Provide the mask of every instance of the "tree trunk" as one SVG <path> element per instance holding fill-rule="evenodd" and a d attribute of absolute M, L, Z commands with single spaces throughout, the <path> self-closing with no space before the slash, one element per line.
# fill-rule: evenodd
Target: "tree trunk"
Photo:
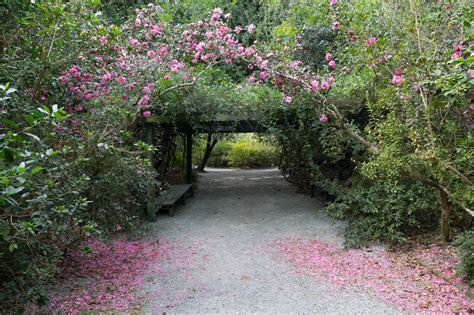
<path fill-rule="evenodd" d="M 447 194 L 443 191 L 442 190 L 438 190 L 438 195 L 441 207 L 441 218 L 440 222 L 441 234 L 443 242 L 449 242 L 451 237 L 450 236 L 450 227 L 449 218 L 451 210 L 448 202 L 448 198 Z"/>
<path fill-rule="evenodd" d="M 217 143 L 219 141 L 216 139 L 212 139 L 212 132 L 209 132 L 208 135 L 207 139 L 206 148 L 204 155 L 200 164 L 197 169 L 197 171 L 202 172 L 203 172 L 211 155 L 212 151 L 214 147 Z"/>

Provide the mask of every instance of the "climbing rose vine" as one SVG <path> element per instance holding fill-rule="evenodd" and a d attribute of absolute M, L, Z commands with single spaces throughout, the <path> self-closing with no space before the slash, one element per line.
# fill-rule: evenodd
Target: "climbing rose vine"
<path fill-rule="evenodd" d="M 92 37 L 97 43 L 96 49 L 89 55 L 83 57 L 84 65 L 74 65 L 63 72 L 59 80 L 74 97 L 74 101 L 66 106 L 66 110 L 70 113 L 83 111 L 92 103 L 106 106 L 117 101 L 125 105 L 134 106 L 136 113 L 140 113 L 143 117 L 148 118 L 159 109 L 160 98 L 172 90 L 190 88 L 198 78 L 211 68 L 222 64 L 245 63 L 250 73 L 247 80 L 248 84 L 268 84 L 281 90 L 285 95 L 285 103 L 291 103 L 291 95 L 304 91 L 322 103 L 325 97 L 323 92 L 328 90 L 335 80 L 334 74 L 330 74 L 325 78 L 310 72 L 301 61 L 288 59 L 288 55 L 254 46 L 245 46 L 237 39 L 243 28 L 239 26 L 232 30 L 225 22 L 231 17 L 224 15 L 220 7 L 213 10 L 208 20 L 176 26 L 161 19 L 161 7 L 149 3 L 147 8 L 136 10 L 134 19 L 125 27 L 120 37 L 115 39 L 109 36 Z M 336 67 L 336 61 L 329 57 L 328 65 L 332 72 Z M 248 33 L 252 33 L 256 27 L 252 23 L 245 28 Z M 299 44 L 295 41 L 293 49 L 299 49 Z"/>

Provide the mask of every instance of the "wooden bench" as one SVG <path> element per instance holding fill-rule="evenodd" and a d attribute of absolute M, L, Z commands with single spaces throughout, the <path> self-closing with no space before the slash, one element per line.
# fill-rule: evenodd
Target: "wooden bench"
<path fill-rule="evenodd" d="M 161 195 L 158 199 L 158 204 L 160 205 L 159 210 L 166 209 L 169 211 L 169 216 L 173 217 L 174 216 L 176 204 L 179 203 L 185 204 L 185 197 L 187 193 L 193 196 L 193 188 L 191 184 L 184 184 L 180 185 L 173 185 Z"/>

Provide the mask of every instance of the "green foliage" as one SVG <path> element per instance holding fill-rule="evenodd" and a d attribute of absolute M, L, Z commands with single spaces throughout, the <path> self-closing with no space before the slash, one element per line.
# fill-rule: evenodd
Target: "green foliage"
<path fill-rule="evenodd" d="M 230 166 L 230 157 L 234 144 L 232 141 L 222 140 L 224 141 L 219 141 L 215 146 L 212 152 L 209 160 L 208 163 L 209 166 L 218 167 L 226 167 Z"/>
<path fill-rule="evenodd" d="M 299 60 L 303 61 L 307 65 L 317 70 L 322 68 L 324 63 L 326 53 L 332 50 L 333 43 L 335 40 L 335 32 L 327 27 L 322 27 L 320 28 L 307 28 L 303 29 L 301 36 L 302 37 L 300 41 L 302 48 L 295 53 L 295 57 Z"/>
<path fill-rule="evenodd" d="M 66 113 L 55 106 L 51 108 L 43 106 L 33 110 L 19 120 L 13 121 L 6 118 L 1 118 L 8 130 L 0 137 L 1 160 L 0 165 L 1 190 L 0 199 L 1 212 L 0 229 L 0 276 L 3 286 L 1 301 L 16 295 L 25 294 L 31 299 L 40 302 L 46 300 L 41 285 L 51 278 L 54 270 L 54 263 L 60 259 L 62 249 L 85 235 L 84 227 L 88 224 L 80 214 L 87 209 L 89 201 L 77 192 L 89 179 L 85 176 L 69 179 L 60 176 L 68 172 L 68 164 L 64 158 L 64 152 L 50 146 L 44 134 L 44 130 L 51 130 L 66 120 Z M 16 100 L 10 87 L 3 98 L 4 103 Z"/>
<path fill-rule="evenodd" d="M 437 230 L 440 208 L 436 195 L 441 187 L 450 193 L 451 221 L 452 226 L 462 225 L 462 212 L 473 207 L 473 111 L 469 106 L 472 102 L 472 44 L 472 8 L 467 0 L 448 4 L 414 0 L 398 3 L 382 1 L 354 1 L 339 2 L 330 8 L 327 1 L 295 2 L 288 8 L 282 6 L 283 1 L 276 1 L 267 5 L 267 10 L 282 10 L 279 14 L 286 16 L 275 30 L 275 35 L 280 42 L 293 41 L 296 34 L 300 34 L 301 50 L 294 55 L 317 69 L 325 69 L 324 53 L 330 52 L 337 63 L 336 79 L 325 105 L 299 97 L 298 105 L 276 111 L 269 122 L 280 142 L 283 154 L 284 168 L 294 181 L 304 186 L 313 184 L 325 192 L 328 202 L 327 208 L 333 215 L 348 218 L 350 222 L 346 235 L 348 245 L 357 245 L 382 240 L 393 242 L 402 242 L 409 232 L 424 230 Z M 329 122 L 323 126 L 316 119 L 325 112 L 330 113 Z M 400 84 L 391 82 L 396 71 L 402 74 L 404 81 Z M 462 45 L 460 56 L 455 56 L 455 45 Z M 373 44 L 367 44 L 367 39 L 376 38 Z M 338 22 L 339 29 L 332 28 L 333 22 Z"/>
<path fill-rule="evenodd" d="M 216 143 L 207 165 L 215 167 L 225 167 L 250 168 L 262 168 L 275 166 L 278 160 L 278 153 L 276 147 L 269 142 L 266 142 L 253 134 L 241 135 L 232 140 L 225 139 Z"/>
<path fill-rule="evenodd" d="M 471 286 L 474 286 L 474 230 L 471 229 L 461 234 L 456 238 L 455 243 L 458 248 L 459 252 L 459 256 L 461 260 L 461 264 L 459 269 L 458 274 L 466 277 L 469 282 Z"/>
<path fill-rule="evenodd" d="M 252 137 L 243 137 L 232 146 L 228 159 L 229 159 L 229 165 L 233 167 L 244 168 L 261 168 L 274 166 L 277 162 L 277 153 L 274 147 L 266 143 L 260 142 Z"/>
<path fill-rule="evenodd" d="M 374 241 L 385 241 L 391 243 L 398 243 L 406 241 L 406 235 L 413 234 L 422 227 L 428 227 L 439 219 L 439 215 L 431 208 L 436 201 L 433 191 L 416 182 L 404 182 L 388 181 L 372 182 L 362 178 L 349 189 L 345 188 L 334 192 L 337 196 L 335 200 L 326 206 L 325 210 L 333 217 L 349 219 L 349 225 L 345 232 L 346 238 L 346 245 L 350 247 L 358 247 L 366 245 Z"/>
<path fill-rule="evenodd" d="M 72 250 L 84 239 L 93 235 L 105 235 L 115 229 L 130 229 L 136 225 L 145 205 L 148 183 L 155 181 L 156 174 L 146 156 L 151 148 L 140 141 L 140 136 L 129 129 L 133 118 L 130 112 L 118 106 L 110 106 L 104 111 L 100 102 L 93 103 L 87 112 L 70 114 L 73 105 L 57 82 L 59 74 L 81 58 L 91 47 L 90 34 L 101 35 L 108 31 L 112 39 L 119 33 L 117 28 L 103 26 L 96 10 L 99 1 L 38 1 L 34 4 L 27 0 L 17 7 L 2 3 L 0 10 L 5 22 L 1 41 L 0 54 L 2 65 L 0 69 L 0 141 L 0 281 L 0 305 L 13 299 L 21 305 L 28 303 L 43 304 L 48 298 L 44 287 L 56 274 L 58 265 L 68 250 Z M 95 64 L 83 66 L 93 69 Z"/>

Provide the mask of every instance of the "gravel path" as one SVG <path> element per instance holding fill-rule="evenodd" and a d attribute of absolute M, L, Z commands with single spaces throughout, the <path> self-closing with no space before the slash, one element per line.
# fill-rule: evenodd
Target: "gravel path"
<path fill-rule="evenodd" d="M 233 314 L 266 313 L 277 314 L 396 314 L 396 310 L 369 297 L 355 296 L 314 279 L 293 273 L 290 266 L 283 260 L 277 259 L 268 244 L 278 239 L 297 237 L 341 244 L 344 224 L 329 218 L 321 212 L 321 201 L 295 193 L 295 189 L 282 178 L 277 170 L 233 170 L 209 169 L 207 173 L 200 175 L 194 197 L 187 200 L 187 205 L 178 207 L 175 216 L 160 215 L 152 230 L 152 237 L 169 241 L 175 248 L 177 257 L 173 257 L 156 267 L 163 271 L 156 274 L 155 279 L 151 278 L 147 291 L 152 295 L 151 302 L 144 311 L 155 314 L 167 313 L 186 314 L 218 313 Z"/>

